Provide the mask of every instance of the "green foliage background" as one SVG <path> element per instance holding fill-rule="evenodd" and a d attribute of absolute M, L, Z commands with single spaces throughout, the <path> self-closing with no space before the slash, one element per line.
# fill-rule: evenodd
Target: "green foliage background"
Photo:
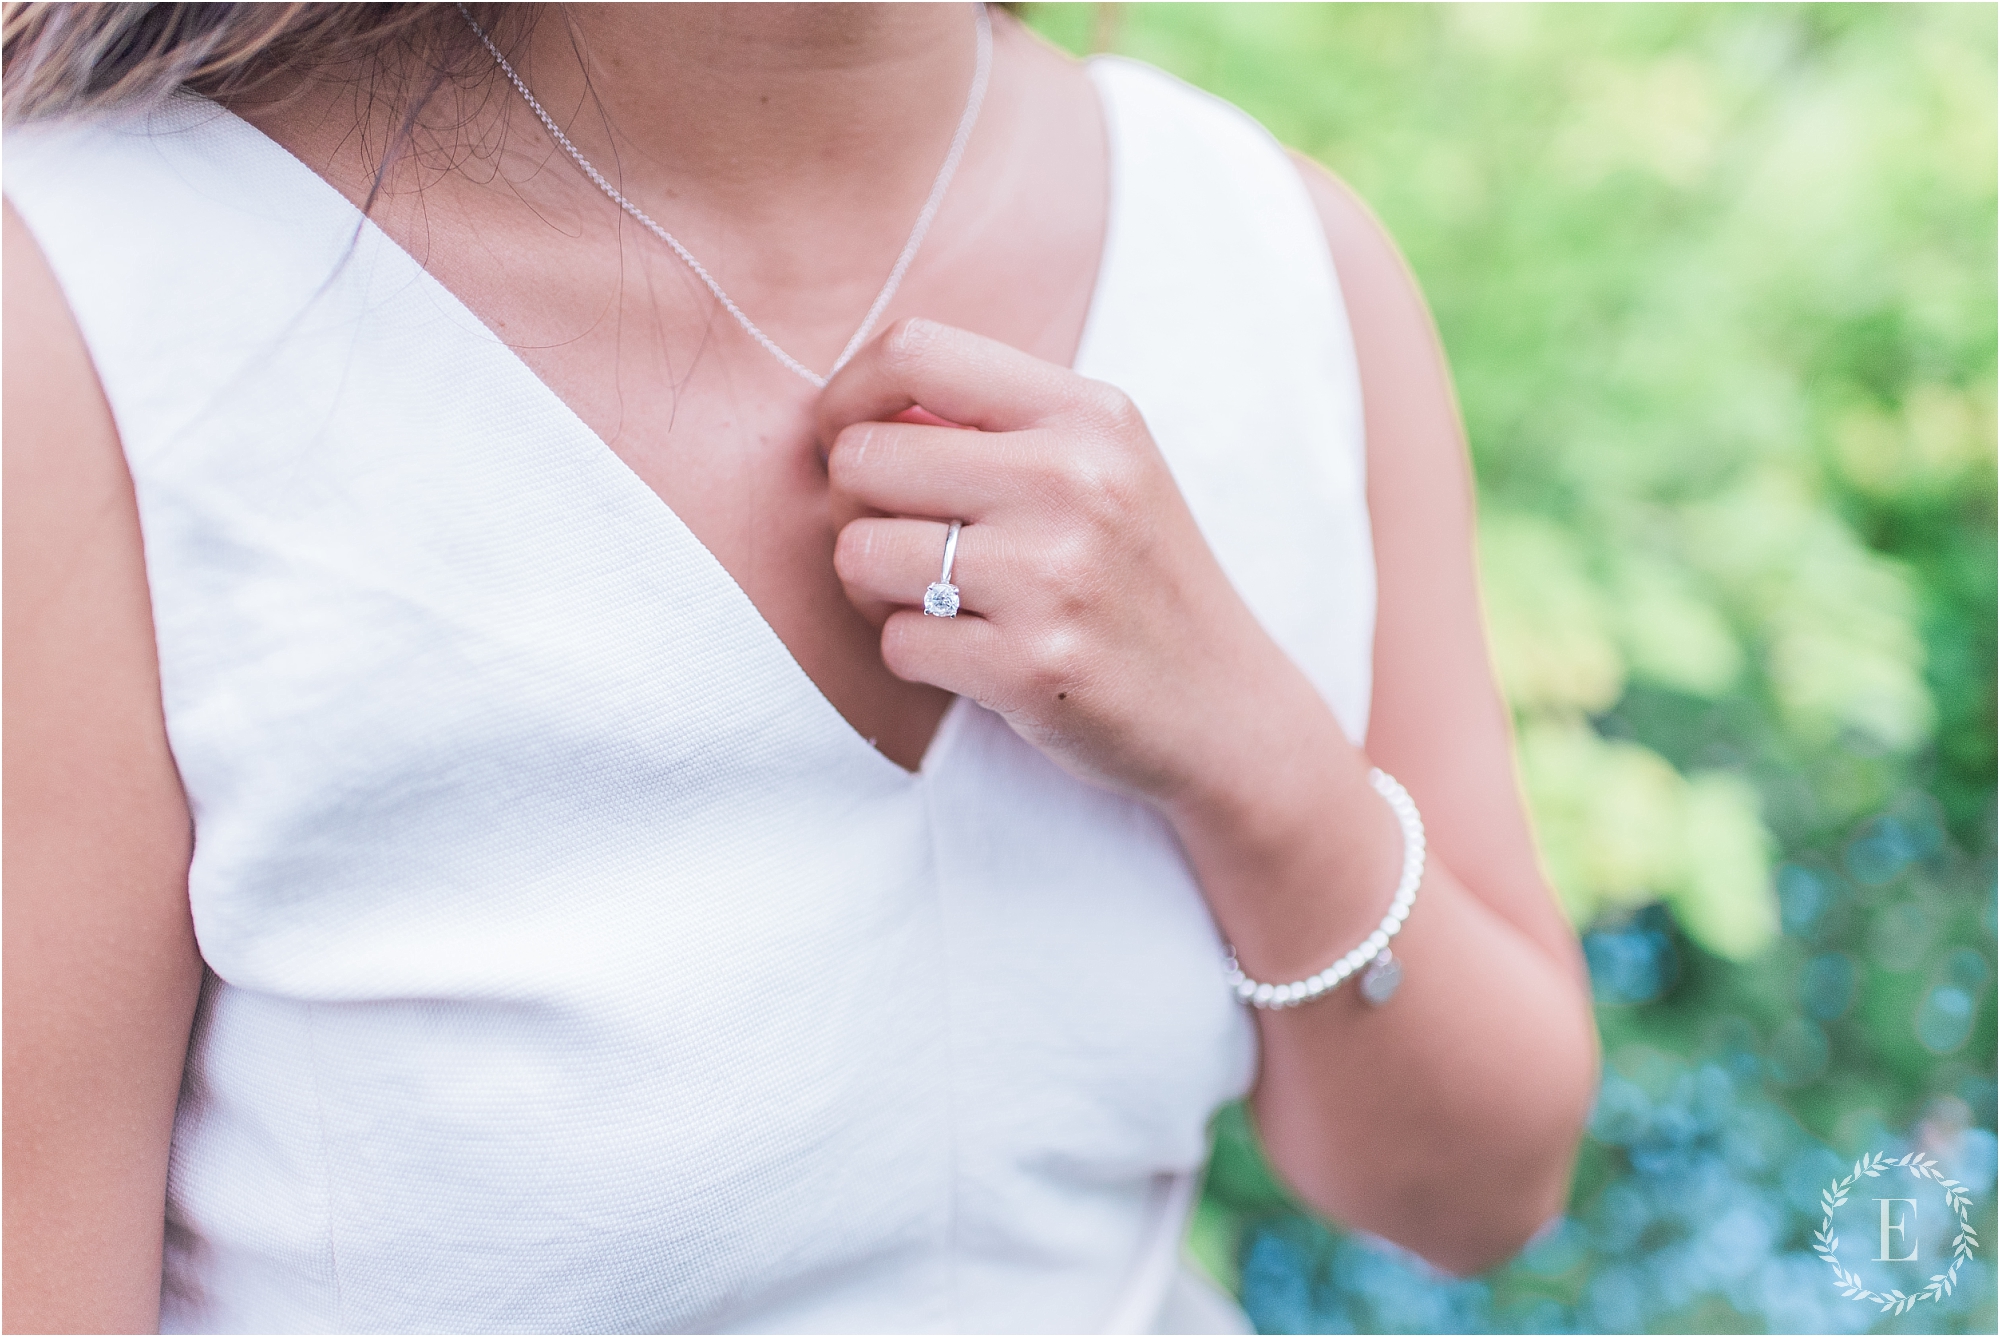
<path fill-rule="evenodd" d="M 1995 8 L 1990 5 L 1158 5 L 1024 5 L 1029 23 L 1070 50 L 1109 49 L 1150 61 L 1234 102 L 1354 184 L 1394 233 L 1429 296 L 1457 378 L 1479 480 L 1482 565 L 1498 669 L 1516 711 L 1521 762 L 1550 874 L 1592 950 L 1610 1078 L 1657 1097 L 1712 1067 L 1743 1100 L 1776 1106 L 1808 1142 L 1850 1156 L 1879 1145 L 1990 1141 L 1994 1116 L 1995 450 Z M 1264 1175 L 1241 1115 L 1226 1119 L 1195 1246 L 1216 1273 L 1238 1285 L 1248 1237 L 1293 1210 Z M 1776 1320 L 1700 1285 L 1640 1307 L 1648 1327 L 1748 1330 Z M 1576 1320 L 1607 1254 L 1593 1243 L 1575 1267 L 1492 1281 L 1497 1304 L 1526 1286 Z M 1587 1145 L 1575 1197 L 1580 1222 L 1634 1168 L 1627 1150 L 1607 1133 Z M 1911 1316 L 1916 1326 L 1993 1330 L 1990 1280 L 1983 1301 Z M 1615 976 L 1642 927 L 1664 954 L 1635 982 Z M 1984 1240 L 1992 1241 L 1991 1169 L 1978 1189 Z"/>

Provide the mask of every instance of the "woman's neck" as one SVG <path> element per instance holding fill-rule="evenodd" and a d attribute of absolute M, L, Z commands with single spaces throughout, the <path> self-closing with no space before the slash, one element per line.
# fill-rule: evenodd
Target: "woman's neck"
<path fill-rule="evenodd" d="M 586 156 L 631 193 L 751 224 L 778 213 L 809 217 L 818 211 L 912 213 L 926 192 L 959 120 L 973 75 L 976 30 L 970 4 L 618 4 L 551 7 L 517 43 L 519 73 Z"/>
<path fill-rule="evenodd" d="M 876 295 L 915 221 L 961 118 L 976 63 L 977 12 L 969 5 L 672 5 L 542 6 L 495 18 L 494 42 L 586 158 L 679 239 L 775 340 L 810 366 L 829 366 Z M 572 165 L 467 30 L 468 60 L 436 87 L 407 136 L 408 96 L 432 82 L 437 58 L 390 49 L 374 72 L 329 69 L 240 112 L 336 186 L 511 341 L 556 340 L 626 307 L 661 329 L 668 364 L 737 359 L 790 378 L 755 345 L 716 330 L 721 313 L 695 281 Z M 992 75 L 976 130 L 897 305 L 958 322 L 1066 362 L 1102 240 L 1104 160 L 1096 98 L 1080 68 L 1002 15 L 994 15 Z M 579 273 L 593 264 L 617 278 L 612 298 Z M 514 291 L 535 293 L 535 312 L 502 313 Z M 442 26 L 425 39 L 457 40 L 460 31 Z M 463 21 L 441 6 L 444 25 Z"/>

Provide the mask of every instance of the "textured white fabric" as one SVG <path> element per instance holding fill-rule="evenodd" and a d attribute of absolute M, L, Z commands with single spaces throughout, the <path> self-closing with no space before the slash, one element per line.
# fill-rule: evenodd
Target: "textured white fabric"
<path fill-rule="evenodd" d="M 115 413 L 140 501 L 170 737 L 197 823 L 189 892 L 209 978 L 188 1063 L 172 1155 L 165 1323 L 181 1330 L 1141 1330 L 1202 1309 L 1175 1265 L 1207 1119 L 1252 1076 L 1255 1032 L 1224 988 L 1218 936 L 1171 832 L 1150 808 L 1070 779 L 988 713 L 959 701 L 914 777 L 881 757 L 834 712 L 723 569 L 666 507 L 465 308 L 319 178 L 241 120 L 184 99 L 140 121 L 28 127 L 7 137 L 5 185 L 67 291 Z M 1242 115 L 1138 64 L 1093 64 L 1112 130 L 1112 224 L 1078 369 L 1122 386 L 1141 406 L 1228 572 L 1358 739 L 1367 715 L 1373 596 L 1356 374 L 1336 281 L 1309 200 L 1279 148 Z"/>

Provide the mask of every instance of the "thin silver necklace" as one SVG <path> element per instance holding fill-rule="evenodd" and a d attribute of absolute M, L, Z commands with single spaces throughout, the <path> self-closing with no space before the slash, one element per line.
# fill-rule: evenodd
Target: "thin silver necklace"
<path fill-rule="evenodd" d="M 973 4 L 976 20 L 976 63 L 968 98 L 950 147 L 917 219 L 882 289 L 827 374 L 816 373 L 781 348 L 743 312 L 696 257 L 678 240 L 610 183 L 583 155 L 538 100 L 462 2 L 459 11 L 500 68 L 555 141 L 572 158 L 585 175 L 628 214 L 669 247 L 701 281 L 750 336 L 783 365 L 819 389 L 859 351 L 896 292 L 933 222 L 974 128 L 987 87 L 991 62 L 991 26 L 984 2 Z"/>

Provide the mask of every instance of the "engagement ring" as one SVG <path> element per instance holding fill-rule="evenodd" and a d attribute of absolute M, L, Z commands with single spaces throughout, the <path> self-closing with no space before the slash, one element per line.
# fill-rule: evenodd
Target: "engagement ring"
<path fill-rule="evenodd" d="M 960 607 L 960 593 L 958 587 L 950 582 L 956 546 L 962 525 L 961 521 L 955 519 L 950 522 L 946 538 L 941 575 L 938 581 L 929 585 L 924 593 L 923 610 L 926 615 L 947 618 L 956 617 Z"/>

